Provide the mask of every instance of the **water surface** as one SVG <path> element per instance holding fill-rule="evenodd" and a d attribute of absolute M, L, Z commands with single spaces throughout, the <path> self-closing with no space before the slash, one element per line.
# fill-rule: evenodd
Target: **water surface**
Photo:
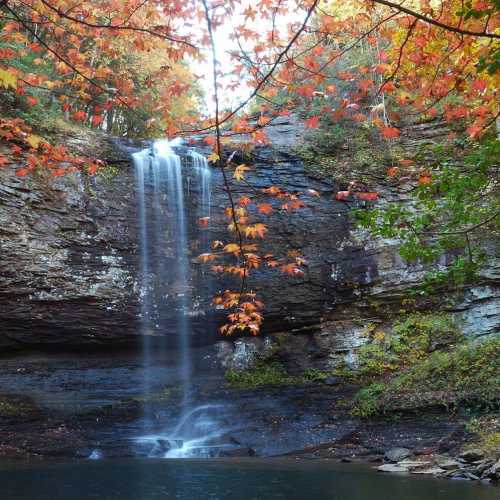
<path fill-rule="evenodd" d="M 334 463 L 326 461 L 238 459 L 218 460 L 116 460 L 82 461 L 67 463 L 12 464 L 0 466 L 0 500 L 162 500 L 166 499 L 197 500 L 272 500 L 277 499 L 294 500 L 491 500 L 499 498 L 499 489 L 493 486 L 468 482 L 379 473 L 368 467 Z"/>

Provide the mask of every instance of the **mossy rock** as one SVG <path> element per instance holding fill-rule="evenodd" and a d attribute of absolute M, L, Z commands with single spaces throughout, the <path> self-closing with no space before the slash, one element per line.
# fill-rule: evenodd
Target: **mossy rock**
<path fill-rule="evenodd" d="M 25 396 L 15 395 L 0 395 L 0 421 L 7 422 L 12 420 L 16 422 L 42 419 L 44 415 L 41 409 L 37 407 L 31 399 Z"/>

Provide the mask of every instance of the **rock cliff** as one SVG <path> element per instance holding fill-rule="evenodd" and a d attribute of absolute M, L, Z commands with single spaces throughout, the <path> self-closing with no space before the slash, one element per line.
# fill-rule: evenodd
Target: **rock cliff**
<path fill-rule="evenodd" d="M 0 169 L 0 348 L 103 346 L 131 345 L 141 335 L 138 323 L 140 288 L 138 257 L 138 228 L 134 170 L 125 149 L 107 138 L 93 135 L 65 138 L 72 148 L 96 153 L 112 161 L 112 166 L 93 178 L 76 174 L 55 180 L 38 175 L 28 178 L 15 177 L 9 168 Z M 264 332 L 310 332 L 306 335 L 294 335 L 290 342 L 312 357 L 325 363 L 332 352 L 348 358 L 364 340 L 363 333 L 368 322 L 383 323 L 389 314 L 399 310 L 410 289 L 420 280 L 425 270 L 420 265 L 407 265 L 398 255 L 395 241 L 372 241 L 353 227 L 347 204 L 335 200 L 336 186 L 330 182 L 309 175 L 290 148 L 300 130 L 293 124 L 281 123 L 270 133 L 275 146 L 258 148 L 245 184 L 234 185 L 235 196 L 251 194 L 272 184 L 294 193 L 303 193 L 307 208 L 291 214 L 279 212 L 268 220 L 269 232 L 263 245 L 271 254 L 300 249 L 307 260 L 304 277 L 287 277 L 274 270 L 260 270 L 249 284 L 262 296 L 266 306 Z M 500 330 L 499 297 L 500 267 L 494 257 L 496 246 L 490 241 L 490 258 L 479 285 L 463 291 L 448 304 L 448 309 L 463 318 L 465 330 L 472 335 L 492 334 Z M 217 339 L 216 324 L 223 320 L 223 311 L 213 311 L 209 297 L 199 296 L 190 314 L 194 324 L 194 342 L 207 343 Z M 208 232 L 209 239 L 226 239 L 224 209 L 227 203 L 220 172 L 213 171 L 212 218 Z M 192 284 L 195 295 L 201 274 L 208 271 L 195 261 L 200 249 L 199 242 L 193 241 L 191 258 L 195 269 Z M 223 290 L 232 283 L 215 275 L 211 278 L 213 291 Z M 315 189 L 320 196 L 308 195 L 307 189 Z M 152 332 L 161 335 L 176 332 Z"/>

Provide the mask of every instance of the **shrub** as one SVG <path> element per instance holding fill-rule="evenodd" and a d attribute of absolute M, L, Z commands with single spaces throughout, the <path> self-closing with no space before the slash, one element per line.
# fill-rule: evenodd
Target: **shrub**
<path fill-rule="evenodd" d="M 460 345 L 449 351 L 435 351 L 426 358 L 417 360 L 413 366 L 383 385 L 376 383 L 358 392 L 352 413 L 363 416 L 367 416 L 387 410 L 410 409 L 441 404 L 446 407 L 462 405 L 491 410 L 499 407 L 500 385 L 500 339 L 496 338 L 473 344 Z"/>
<path fill-rule="evenodd" d="M 249 369 L 244 371 L 240 371 L 232 369 L 226 371 L 225 376 L 227 381 L 232 388 L 251 389 L 268 385 L 284 385 L 301 382 L 297 378 L 289 375 L 282 364 L 276 361 L 270 361 L 263 359 L 258 361 Z"/>
<path fill-rule="evenodd" d="M 390 334 L 376 333 L 372 342 L 360 347 L 358 360 L 359 366 L 359 374 L 361 378 L 377 377 L 391 371 L 412 365 L 419 360 L 426 358 L 433 351 L 452 346 L 463 339 L 463 336 L 449 315 L 443 314 L 427 314 L 415 313 L 400 321 L 396 322 Z"/>

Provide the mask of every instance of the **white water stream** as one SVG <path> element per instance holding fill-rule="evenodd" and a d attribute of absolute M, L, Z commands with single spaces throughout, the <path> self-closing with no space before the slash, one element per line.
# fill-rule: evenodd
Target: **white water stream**
<path fill-rule="evenodd" d="M 179 143 L 156 140 L 152 147 L 133 154 L 137 186 L 140 259 L 141 319 L 143 344 L 144 384 L 143 392 L 146 400 L 154 385 L 150 369 L 159 350 L 170 349 L 165 333 L 172 328 L 172 316 L 175 320 L 176 348 L 177 354 L 174 368 L 177 372 L 182 392 L 177 426 L 139 437 L 137 441 L 150 444 L 150 456 L 175 457 L 209 456 L 210 441 L 218 434 L 210 415 L 216 407 L 212 405 L 193 407 L 190 400 L 192 389 L 191 313 L 194 299 L 191 290 L 191 277 L 188 218 L 186 197 L 198 196 L 196 200 L 190 199 L 190 206 L 196 206 L 196 219 L 210 217 L 211 172 L 205 157 L 190 149 L 181 157 L 173 150 Z M 207 247 L 209 243 L 206 231 L 200 230 L 198 237 L 201 247 Z M 145 417 L 146 427 L 150 430 L 153 417 L 146 403 Z M 198 294 L 211 294 L 209 280 L 204 280 Z"/>

